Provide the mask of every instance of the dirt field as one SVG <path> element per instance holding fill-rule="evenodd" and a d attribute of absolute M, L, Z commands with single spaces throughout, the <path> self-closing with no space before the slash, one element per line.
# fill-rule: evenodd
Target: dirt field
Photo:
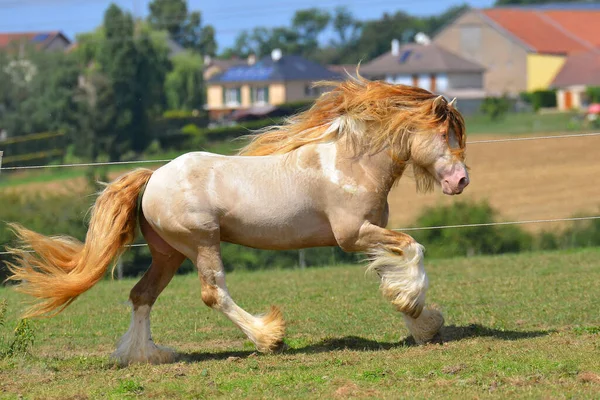
<path fill-rule="evenodd" d="M 479 201 L 486 198 L 500 213 L 501 217 L 505 221 L 514 220 L 550 219 L 570 217 L 577 213 L 588 215 L 600 215 L 600 136 L 559 139 L 498 143 L 476 144 L 467 147 L 467 163 L 470 168 L 471 183 L 462 195 L 453 197 L 443 195 L 439 190 L 431 194 L 416 194 L 412 178 L 405 177 L 392 192 L 389 198 L 391 210 L 390 227 L 409 227 L 424 207 L 440 204 L 447 204 L 459 200 Z M 503 136 L 476 135 L 468 139 L 474 141 L 503 138 Z M 527 229 L 550 229 L 553 224 L 533 224 L 522 226 Z"/>
<path fill-rule="evenodd" d="M 439 189 L 432 194 L 416 194 L 413 179 L 407 175 L 391 193 L 389 198 L 391 209 L 389 227 L 410 227 L 424 207 L 440 204 L 447 204 L 460 200 L 488 200 L 499 212 L 503 220 L 526 220 L 570 217 L 578 213 L 585 215 L 600 215 L 600 186 L 598 182 L 600 171 L 600 136 L 559 139 L 497 143 L 473 144 L 467 147 L 467 163 L 470 168 L 471 184 L 461 196 L 453 197 L 443 195 Z M 84 177 L 18 185 L 4 190 L 74 193 L 86 188 Z M 476 141 L 516 136 L 488 135 L 473 135 L 469 140 Z M 522 227 L 532 230 L 550 229 L 558 224 L 529 224 Z M 115 177 L 121 172 L 112 172 L 111 178 Z M 537 132 L 536 136 L 544 135 Z"/>

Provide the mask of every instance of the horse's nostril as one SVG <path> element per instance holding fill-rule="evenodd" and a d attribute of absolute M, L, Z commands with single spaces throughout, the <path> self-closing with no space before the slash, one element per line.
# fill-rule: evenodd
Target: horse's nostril
<path fill-rule="evenodd" d="M 458 183 L 460 187 L 466 187 L 468 184 L 469 183 L 466 177 L 464 177 L 460 179 Z"/>

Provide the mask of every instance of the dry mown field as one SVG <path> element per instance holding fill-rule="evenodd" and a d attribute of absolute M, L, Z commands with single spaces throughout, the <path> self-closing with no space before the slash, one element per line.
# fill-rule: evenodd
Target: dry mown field
<path fill-rule="evenodd" d="M 425 195 L 415 193 L 414 181 L 404 178 L 389 196 L 391 211 L 390 226 L 397 227 L 411 226 L 415 218 L 425 206 L 449 204 L 458 200 L 473 201 L 488 200 L 493 207 L 497 209 L 504 220 L 526 220 L 570 217 L 577 213 L 588 215 L 597 215 L 600 210 L 600 186 L 597 182 L 600 171 L 600 136 L 514 142 L 473 144 L 467 147 L 467 163 L 470 168 L 471 184 L 460 197 L 445 196 L 439 191 Z M 508 136 L 476 135 L 469 139 L 475 141 L 490 139 L 499 139 Z M 543 229 L 544 225 L 525 225 L 530 229 Z"/>

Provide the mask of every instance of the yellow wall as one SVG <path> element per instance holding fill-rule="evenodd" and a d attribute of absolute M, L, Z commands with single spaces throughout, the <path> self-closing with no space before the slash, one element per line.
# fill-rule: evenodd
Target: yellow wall
<path fill-rule="evenodd" d="M 215 85 L 209 85 L 207 89 L 207 102 L 208 108 L 214 109 L 215 108 L 219 108 L 223 107 L 223 90 L 221 86 Z"/>
<path fill-rule="evenodd" d="M 246 84 L 241 87 L 241 106 L 244 107 L 249 107 L 251 104 L 251 96 L 250 89 L 249 85 Z"/>
<path fill-rule="evenodd" d="M 281 83 L 273 83 L 269 85 L 269 103 L 272 105 L 278 105 L 286 102 L 286 92 L 285 85 Z"/>
<path fill-rule="evenodd" d="M 562 67 L 565 61 L 565 57 L 556 55 L 534 54 L 528 54 L 527 59 L 527 91 L 533 91 L 543 89 L 547 89 L 554 79 Z"/>

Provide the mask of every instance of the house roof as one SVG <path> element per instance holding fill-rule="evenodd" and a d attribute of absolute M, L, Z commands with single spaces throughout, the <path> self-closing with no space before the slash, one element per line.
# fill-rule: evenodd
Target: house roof
<path fill-rule="evenodd" d="M 576 85 L 600 86 L 600 52 L 596 51 L 574 53 L 570 55 L 552 83 L 550 87 L 561 88 Z"/>
<path fill-rule="evenodd" d="M 391 51 L 380 56 L 365 65 L 361 68 L 361 73 L 367 75 L 394 74 L 440 73 L 457 72 L 484 72 L 485 68 L 479 64 L 465 59 L 434 44 L 424 45 L 413 43 L 401 46 L 397 55 L 392 55 Z"/>
<path fill-rule="evenodd" d="M 588 50 L 600 46 L 600 9 L 561 9 L 539 8 L 493 8 L 481 10 L 482 14 L 536 52 L 552 54 L 567 54 L 573 52 Z"/>
<path fill-rule="evenodd" d="M 211 83 L 244 82 L 277 81 L 311 80 L 341 79 L 340 75 L 332 71 L 321 65 L 296 55 L 285 55 L 275 62 L 271 56 L 266 56 L 261 59 L 252 65 L 240 65 L 234 66 L 208 80 Z"/>
<path fill-rule="evenodd" d="M 42 48 L 49 44 L 58 36 L 64 37 L 67 42 L 71 41 L 59 31 L 50 31 L 48 32 L 31 32 L 9 33 L 0 33 L 0 48 L 5 48 L 10 44 L 16 42 L 20 42 L 24 41 L 29 42 Z"/>
<path fill-rule="evenodd" d="M 327 69 L 336 73 L 346 76 L 350 75 L 351 76 L 356 76 L 356 72 L 357 66 L 356 64 L 341 64 L 337 65 L 332 64 L 328 65 L 327 64 Z"/>
<path fill-rule="evenodd" d="M 247 64 L 247 61 L 244 59 L 235 58 L 231 59 L 220 59 L 210 58 L 210 61 L 204 63 L 204 68 L 206 69 L 213 66 L 223 70 L 230 68 L 234 66 L 243 65 Z"/>

